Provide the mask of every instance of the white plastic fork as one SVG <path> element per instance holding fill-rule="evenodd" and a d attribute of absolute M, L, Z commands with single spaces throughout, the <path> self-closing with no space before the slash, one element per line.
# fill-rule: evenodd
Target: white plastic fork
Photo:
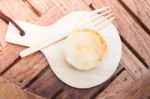
<path fill-rule="evenodd" d="M 90 12 L 88 16 L 86 16 L 79 24 L 81 25 L 77 25 L 75 29 L 84 27 L 85 26 L 90 22 L 91 22 L 95 30 L 99 30 L 109 24 L 110 21 L 111 23 L 112 19 L 113 21 L 115 17 L 114 17 L 112 12 L 111 11 L 109 7 L 103 7 L 105 8 L 98 9 L 91 12 Z M 21 52 L 20 51 L 20 56 L 23 57 L 25 57 L 33 53 L 49 46 L 67 37 L 68 35 L 68 33 L 66 32 L 64 33 L 59 35 L 58 37 L 46 40 L 34 45 L 29 47 L 29 48 L 26 49 Z M 107 18 L 107 22 L 106 20 Z"/>

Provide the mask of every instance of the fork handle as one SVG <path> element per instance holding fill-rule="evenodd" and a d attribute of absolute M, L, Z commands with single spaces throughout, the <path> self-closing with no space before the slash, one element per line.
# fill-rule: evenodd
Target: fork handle
<path fill-rule="evenodd" d="M 54 38 L 46 40 L 42 42 L 32 46 L 32 47 L 26 49 L 21 52 L 20 51 L 20 56 L 23 57 L 25 57 L 36 52 L 37 51 L 44 49 L 44 48 L 48 47 L 48 46 L 58 42 L 63 39 L 67 37 L 68 35 L 68 33 L 63 33 L 65 34 L 60 34 L 60 35 Z"/>

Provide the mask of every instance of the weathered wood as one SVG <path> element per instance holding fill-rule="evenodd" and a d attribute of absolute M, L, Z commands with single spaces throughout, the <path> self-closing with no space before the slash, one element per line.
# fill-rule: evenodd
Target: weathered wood
<path fill-rule="evenodd" d="M 36 95 L 34 95 L 31 93 L 24 91 L 13 84 L 5 79 L 4 80 L 1 76 L 0 79 L 0 99 L 46 99 Z"/>
<path fill-rule="evenodd" d="M 149 13 L 150 9 L 150 0 L 138 0 L 138 2 L 134 0 L 121 0 L 135 15 L 136 15 L 146 26 L 150 31 L 150 21 L 149 23 L 150 17 L 150 11 Z"/>
<path fill-rule="evenodd" d="M 130 84 L 131 86 L 131 82 L 135 81 L 130 77 L 130 76 L 126 70 L 122 72 L 109 86 L 101 93 L 97 96 L 97 99 L 105 98 L 105 99 L 109 98 L 107 99 L 115 99 L 115 98 L 119 99 L 119 97 L 122 99 L 122 97 L 120 97 L 120 93 L 123 93 Z"/>
<path fill-rule="evenodd" d="M 50 2 L 50 8 L 45 12 L 47 13 L 45 13 L 37 20 L 36 24 L 45 25 L 49 25 L 55 22 L 61 17 L 64 15 L 55 5 L 53 2 Z"/>
<path fill-rule="evenodd" d="M 54 74 L 50 68 L 48 69 L 50 70 L 48 70 L 38 79 L 31 85 L 27 87 L 29 88 L 25 89 L 30 92 L 34 93 L 47 98 L 50 99 L 61 89 L 64 87 L 64 83 L 57 78 Z"/>
<path fill-rule="evenodd" d="M 105 6 L 110 6 L 113 11 L 113 12 L 116 17 L 116 21 L 114 21 L 115 26 L 117 27 L 120 33 L 120 34 L 125 40 L 132 48 L 133 51 L 138 53 L 138 57 L 142 58 L 142 61 L 148 65 L 149 67 L 150 65 L 150 55 L 149 51 L 150 47 L 150 37 L 136 22 L 129 14 L 120 4 L 117 0 L 95 0 L 93 3 L 93 7 L 95 8 L 99 8 Z"/>
<path fill-rule="evenodd" d="M 5 33 L 7 30 L 7 25 L 4 21 L 0 19 L 0 53 L 3 47 L 4 48 L 7 44 L 5 40 Z"/>
<path fill-rule="evenodd" d="M 83 0 L 81 1 L 85 2 L 85 4 L 89 6 L 90 5 L 91 5 L 94 0 Z"/>
<path fill-rule="evenodd" d="M 19 54 L 19 52 L 24 48 L 22 47 L 18 47 L 17 45 L 9 44 L 5 47 L 1 49 L 3 50 L 0 52 L 0 74 L 7 68 L 18 58 Z"/>
<path fill-rule="evenodd" d="M 15 19 L 19 19 L 34 23 L 38 18 L 36 14 L 21 0 L 1 0 L 0 3 L 0 10 L 6 14 L 8 16 Z"/>
<path fill-rule="evenodd" d="M 147 71 L 147 68 L 139 61 L 135 55 L 133 55 L 133 53 L 122 43 L 123 48 L 122 53 L 122 57 L 120 63 L 120 65 L 121 63 L 123 67 L 124 66 L 131 76 L 132 77 L 135 79 L 137 79 L 141 77 L 142 75 L 143 77 L 143 73 L 144 75 Z"/>
<path fill-rule="evenodd" d="M 142 94 L 141 95 L 140 97 L 139 95 L 139 99 L 149 99 L 150 97 L 150 86 L 149 86 L 144 90 L 146 91 Z"/>
<path fill-rule="evenodd" d="M 5 78 L 11 81 L 17 85 L 21 87 L 24 87 L 26 85 L 36 76 L 45 68 L 46 68 L 47 65 L 48 67 L 48 63 L 44 57 L 41 53 L 36 53 L 36 54 L 26 57 L 22 59 L 18 62 L 15 65 L 2 75 Z"/>
<path fill-rule="evenodd" d="M 37 23 L 39 24 L 43 23 L 45 23 L 41 25 L 49 25 L 53 23 L 60 18 L 66 14 L 76 10 L 90 10 L 90 9 L 83 1 L 79 0 L 72 0 L 74 1 L 70 0 L 56 0 L 58 1 L 54 0 L 49 0 L 49 1 L 51 5 L 47 11 L 38 19 Z M 42 6 L 41 4 L 40 6 Z"/>
<path fill-rule="evenodd" d="M 102 92 L 102 93 L 98 95 L 97 99 L 105 98 L 106 99 L 126 99 L 128 97 L 130 99 L 149 99 L 150 97 L 150 70 L 140 79 L 139 79 L 136 81 L 133 80 L 126 71 L 122 72 L 108 87 L 107 89 Z M 144 98 L 141 97 L 146 97 Z M 145 95 L 146 94 L 148 95 Z"/>
<path fill-rule="evenodd" d="M 70 12 L 78 10 L 90 10 L 90 8 L 81 0 L 52 0 L 59 9 L 65 14 L 69 13 Z"/>
<path fill-rule="evenodd" d="M 23 0 L 32 8 L 30 9 L 35 9 L 39 12 L 35 12 L 40 14 L 38 15 L 42 15 L 43 14 L 50 8 L 51 4 L 49 1 L 50 0 L 41 0 L 43 1 L 39 0 Z"/>

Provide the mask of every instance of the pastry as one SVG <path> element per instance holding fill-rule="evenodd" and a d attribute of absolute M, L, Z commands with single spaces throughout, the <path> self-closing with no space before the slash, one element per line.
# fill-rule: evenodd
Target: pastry
<path fill-rule="evenodd" d="M 107 46 L 105 41 L 101 35 L 97 32 L 95 30 L 89 29 L 77 29 L 79 30 L 74 30 L 70 32 L 68 36 L 64 42 L 64 53 L 66 60 L 70 65 L 79 70 L 88 70 L 93 68 L 99 65 L 101 61 L 102 61 L 107 49 Z"/>

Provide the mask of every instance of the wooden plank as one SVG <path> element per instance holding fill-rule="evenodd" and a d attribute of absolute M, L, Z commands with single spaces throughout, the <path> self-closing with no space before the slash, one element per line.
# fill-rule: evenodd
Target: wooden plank
<path fill-rule="evenodd" d="M 0 10 L 6 14 L 8 16 L 12 18 L 19 19 L 34 23 L 38 18 L 36 14 L 32 11 L 31 10 L 22 0 L 1 0 L 0 3 Z"/>
<path fill-rule="evenodd" d="M 126 70 L 122 72 L 109 86 L 101 93 L 97 96 L 97 99 L 105 98 L 105 99 L 109 98 L 107 99 L 114 99 L 112 98 L 116 99 L 115 98 L 119 99 L 119 97 L 122 99 L 122 97 L 120 97 L 120 94 L 124 92 L 124 89 L 125 91 L 127 87 L 130 86 L 133 81 L 134 81 L 130 76 Z"/>
<path fill-rule="evenodd" d="M 2 75 L 5 78 L 11 81 L 22 88 L 23 87 L 26 85 L 36 76 L 45 68 L 48 66 L 48 63 L 44 57 L 41 53 L 37 53 L 28 57 L 26 57 L 22 59 L 18 62 L 15 65 Z"/>
<path fill-rule="evenodd" d="M 61 17 L 64 15 L 55 5 L 51 0 L 51 4 L 50 2 L 51 6 L 50 7 L 46 12 L 47 13 L 45 13 L 37 20 L 36 24 L 45 25 L 50 25 L 55 22 Z"/>
<path fill-rule="evenodd" d="M 90 5 L 91 5 L 94 0 L 83 0 L 81 1 L 85 2 L 85 4 L 89 6 Z"/>
<path fill-rule="evenodd" d="M 41 97 L 28 92 L 24 91 L 13 84 L 5 79 L 1 77 L 0 78 L 0 99 L 46 99 Z"/>
<path fill-rule="evenodd" d="M 49 10 L 40 17 L 37 22 L 38 24 L 43 23 L 45 24 L 43 25 L 49 25 L 53 23 L 61 17 L 64 16 L 64 15 L 76 10 L 90 10 L 90 8 L 81 0 L 73 0 L 75 1 L 69 0 L 56 0 L 58 1 L 54 0 L 51 0 L 49 1 L 52 5 Z"/>
<path fill-rule="evenodd" d="M 97 99 L 105 98 L 106 99 L 126 99 L 128 97 L 130 99 L 149 99 L 150 97 L 150 70 L 142 77 L 142 78 L 137 80 L 137 81 L 132 80 L 132 79 L 127 72 L 127 71 L 122 72 L 117 78 L 117 79 L 114 80 L 107 88 L 107 89 L 102 92 L 102 93 L 97 96 Z M 146 98 L 141 98 L 144 97 Z"/>
<path fill-rule="evenodd" d="M 150 97 L 150 86 L 148 86 L 145 90 L 145 92 L 139 96 L 139 99 L 149 99 Z"/>
<path fill-rule="evenodd" d="M 17 59 L 18 59 L 19 53 L 23 48 L 24 47 L 18 47 L 17 45 L 9 44 L 5 47 L 4 47 L 0 53 L 0 75 L 6 68 L 10 67 L 11 64 Z"/>
<path fill-rule="evenodd" d="M 50 99 L 61 89 L 64 87 L 64 83 L 57 78 L 54 74 L 50 68 L 48 69 L 50 70 L 48 70 L 39 78 L 31 85 L 26 88 L 27 91 L 34 93 L 47 98 Z"/>
<path fill-rule="evenodd" d="M 7 44 L 5 41 L 5 33 L 7 30 L 7 25 L 4 21 L 0 19 L 0 53 L 3 47 L 4 48 Z"/>
<path fill-rule="evenodd" d="M 105 6 L 110 6 L 113 11 L 114 15 L 116 16 L 116 20 L 114 22 L 115 25 L 118 29 L 120 33 L 120 34 L 125 40 L 132 48 L 132 49 L 143 62 L 149 66 L 150 66 L 150 60 L 149 62 L 150 56 L 149 50 L 150 48 L 150 37 L 132 18 L 129 14 L 120 4 L 117 0 L 95 0 L 93 3 L 93 7 L 95 8 L 99 8 Z"/>
<path fill-rule="evenodd" d="M 143 76 L 143 73 L 144 75 L 147 71 L 147 68 L 138 60 L 136 56 L 134 56 L 132 52 L 122 43 L 123 48 L 122 53 L 122 57 L 120 63 L 120 65 L 121 63 L 123 67 L 124 65 L 124 69 L 125 67 L 131 76 L 132 77 L 135 79 L 137 79 Z"/>
<path fill-rule="evenodd" d="M 150 31 L 150 21 L 149 23 L 150 17 L 150 12 L 149 14 L 150 8 L 150 0 L 138 0 L 138 2 L 134 0 L 121 0 L 121 2 L 122 2 L 136 15 L 146 26 Z"/>
<path fill-rule="evenodd" d="M 59 9 L 65 14 L 66 14 L 70 12 L 80 10 L 90 10 L 90 8 L 81 0 L 52 0 Z"/>
<path fill-rule="evenodd" d="M 35 9 L 39 12 L 36 12 L 40 14 L 38 15 L 42 15 L 43 14 L 50 8 L 51 4 L 49 0 L 41 0 L 43 1 L 39 0 L 23 0 L 32 8 L 30 9 Z"/>

